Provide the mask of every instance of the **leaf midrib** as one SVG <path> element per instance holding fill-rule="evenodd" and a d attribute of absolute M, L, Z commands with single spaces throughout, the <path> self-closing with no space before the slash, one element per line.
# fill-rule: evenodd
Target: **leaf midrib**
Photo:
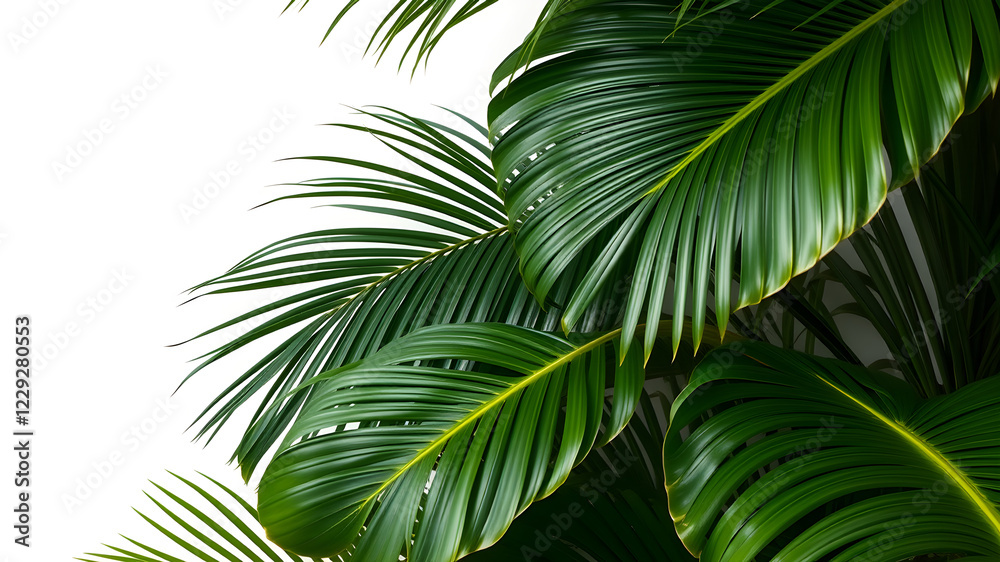
<path fill-rule="evenodd" d="M 347 519 L 363 509 L 365 505 L 376 499 L 391 485 L 411 468 L 423 460 L 433 451 L 444 445 L 468 425 L 479 419 L 490 409 L 504 402 L 518 392 L 536 381 L 543 376 L 551 372 L 615 338 L 621 333 L 621 329 L 617 329 L 575 348 L 570 352 L 534 371 L 525 375 L 520 381 L 468 413 L 465 417 L 426 446 L 422 448 L 420 452 L 398 470 L 364 501 L 359 503 L 357 507 L 341 520 Z"/>
<path fill-rule="evenodd" d="M 701 155 L 759 108 L 831 55 L 856 38 L 883 19 L 911 0 L 895 0 L 876 13 L 813 55 L 760 94 L 716 129 L 669 171 L 663 179 L 645 193 L 643 197 L 651 195 L 662 189 L 675 177 L 682 172 Z"/>
<path fill-rule="evenodd" d="M 921 436 L 900 423 L 875 410 L 834 384 L 817 374 L 817 378 L 856 404 L 868 413 L 880 421 L 912 445 L 952 480 L 985 517 L 992 527 L 995 535 L 1000 539 L 1000 512 L 994 507 L 971 479 Z"/>
<path fill-rule="evenodd" d="M 347 299 L 344 303 L 329 311 L 324 316 L 329 317 L 336 313 L 347 306 L 359 297 L 388 280 L 435 258 L 439 256 L 486 238 L 503 233 L 509 229 L 508 225 L 504 225 L 494 229 L 472 237 L 464 239 L 458 242 L 439 249 L 399 267 L 366 285 L 359 289 L 357 293 Z"/>

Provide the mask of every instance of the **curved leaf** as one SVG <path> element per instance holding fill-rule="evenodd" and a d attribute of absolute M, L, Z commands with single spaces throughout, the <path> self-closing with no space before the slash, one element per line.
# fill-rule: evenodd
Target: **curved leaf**
<path fill-rule="evenodd" d="M 499 0 L 398 0 L 388 11 L 371 35 L 366 51 L 377 54 L 380 60 L 394 41 L 405 40 L 404 33 L 413 32 L 400 58 L 400 69 L 408 55 L 414 54 L 414 73 L 422 60 L 426 61 L 432 51 L 447 32 L 497 2 Z M 548 19 L 564 4 L 572 0 L 546 0 L 546 4 L 539 17 L 533 35 L 540 33 Z M 323 41 L 327 39 L 341 21 L 362 0 L 348 0 L 327 31 Z M 291 0 L 285 10 L 297 5 L 301 11 L 310 0 Z"/>
<path fill-rule="evenodd" d="M 1000 376 L 977 382 L 953 394 L 924 401 L 908 384 L 884 374 L 755 343 L 716 349 L 695 372 L 689 385 L 673 404 L 664 457 L 670 511 L 683 542 L 703 561 L 746 561 L 765 553 L 769 560 L 790 562 L 866 560 L 896 560 L 935 552 L 1000 557 Z"/>
<path fill-rule="evenodd" d="M 288 392 L 317 374 L 365 358 L 383 345 L 420 326 L 442 323 L 481 322 L 507 322 L 549 331 L 556 328 L 561 311 L 538 307 L 517 274 L 517 257 L 503 223 L 502 204 L 496 194 L 485 138 L 399 113 L 366 114 L 384 127 L 363 128 L 344 124 L 342 128 L 368 131 L 411 162 L 417 171 L 340 157 L 311 157 L 315 160 L 356 167 L 372 173 L 372 178 L 331 177 L 298 184 L 306 190 L 279 199 L 353 200 L 359 197 L 375 198 L 380 206 L 364 209 L 406 219 L 414 227 L 378 228 L 336 228 L 287 238 L 256 252 L 219 277 L 195 287 L 203 295 L 265 290 L 281 290 L 281 297 L 198 335 L 204 336 L 230 329 L 242 329 L 235 338 L 208 354 L 191 375 L 269 334 L 291 329 L 290 336 L 231 383 L 220 396 L 211 402 L 195 423 L 205 420 L 199 435 L 214 435 L 241 406 L 262 394 L 263 398 L 235 454 L 247 479 L 284 432 L 310 393 L 302 392 L 289 397 Z M 621 289 L 610 287 L 584 323 L 588 330 L 611 329 L 620 315 Z M 586 273 L 582 269 L 557 295 Z"/>
<path fill-rule="evenodd" d="M 514 560 L 545 562 L 632 562 L 638 560 L 669 562 L 690 562 L 694 560 L 686 551 L 675 533 L 663 531 L 664 527 L 672 524 L 667 510 L 660 453 L 667 426 L 659 418 L 669 406 L 663 396 L 651 396 L 648 392 L 643 394 L 640 408 L 624 430 L 606 446 L 596 450 L 575 468 L 565 483 L 548 498 L 534 504 L 516 519 L 500 541 L 487 549 L 473 553 L 463 559 L 469 562 L 508 562 Z"/>
<path fill-rule="evenodd" d="M 137 510 L 138 514 L 171 543 L 173 548 L 168 552 L 126 537 L 131 546 L 125 548 L 106 545 L 114 553 L 106 554 L 90 553 L 86 555 L 98 560 L 111 560 L 121 562 L 290 562 L 299 562 L 303 559 L 280 550 L 265 540 L 256 510 L 234 491 L 208 476 L 203 476 L 212 486 L 199 485 L 189 479 L 173 474 L 183 485 L 189 499 L 155 483 L 161 498 L 146 494 L 161 513 L 156 517 L 150 517 Z M 97 562 L 90 558 L 77 558 L 86 562 Z"/>
<path fill-rule="evenodd" d="M 325 373 L 309 383 L 317 389 L 264 474 L 259 491 L 259 512 L 269 537 L 284 548 L 308 556 L 332 556 L 356 545 L 355 556 L 367 562 L 397 561 L 401 555 L 423 562 L 450 561 L 498 541 L 513 519 L 535 500 L 551 494 L 593 447 L 606 443 L 624 427 L 638 402 L 645 378 L 641 355 L 632 352 L 620 366 L 616 360 L 617 330 L 568 341 L 546 333 L 502 324 L 463 324 L 426 327 L 389 344 L 362 362 Z M 610 411 L 604 414 L 605 387 L 613 387 Z M 453 367 L 455 362 L 474 362 L 474 371 Z"/>
<path fill-rule="evenodd" d="M 996 132 L 1000 126 L 1000 107 L 995 99 L 975 113 L 959 121 L 940 156 L 923 170 L 920 185 L 910 184 L 900 190 L 865 229 L 823 260 L 830 280 L 843 286 L 855 305 L 841 311 L 866 319 L 884 341 L 892 359 L 890 366 L 928 396 L 949 392 L 1000 372 L 1000 317 L 996 313 L 1000 291 L 1000 280 L 995 279 L 996 241 L 1000 239 L 996 218 L 1000 213 L 1000 145 Z"/>
<path fill-rule="evenodd" d="M 500 136 L 492 155 L 498 176 L 505 180 L 505 203 L 520 258 L 523 277 L 538 298 L 544 299 L 576 255 L 597 255 L 591 274 L 567 302 L 563 328 L 569 330 L 602 282 L 603 265 L 624 262 L 627 249 L 638 249 L 624 332 L 626 342 L 645 309 L 646 319 L 658 319 L 670 277 L 674 286 L 674 319 L 680 323 L 690 299 L 697 344 L 712 289 L 718 325 L 724 330 L 730 310 L 758 302 L 816 263 L 840 241 L 869 221 L 883 203 L 888 188 L 905 184 L 938 149 L 954 122 L 995 91 L 1000 73 L 1000 31 L 995 3 L 990 0 L 942 0 L 749 2 L 679 25 L 668 0 L 577 0 L 551 20 L 532 48 L 533 59 L 548 59 L 513 79 L 490 103 L 490 133 Z M 495 72 L 494 84 L 514 75 L 524 60 L 518 50 Z M 732 303 L 730 278 L 739 270 L 738 300 Z"/>

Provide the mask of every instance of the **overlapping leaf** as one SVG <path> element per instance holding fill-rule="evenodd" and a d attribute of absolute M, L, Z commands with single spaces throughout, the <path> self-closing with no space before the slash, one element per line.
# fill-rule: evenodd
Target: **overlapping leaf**
<path fill-rule="evenodd" d="M 852 300 L 833 311 L 866 319 L 884 341 L 893 359 L 888 366 L 900 372 L 926 396 L 949 392 L 1000 372 L 1000 318 L 997 314 L 1000 297 L 1000 283 L 995 277 L 996 243 L 1000 234 L 997 218 L 1000 214 L 1000 154 L 1000 113 L 995 100 L 957 124 L 940 156 L 923 171 L 921 185 L 907 185 L 877 216 L 870 225 L 850 238 L 849 244 L 824 258 L 824 277 L 845 287 Z M 906 236 L 912 227 L 916 236 Z"/>
<path fill-rule="evenodd" d="M 390 343 L 366 360 L 316 376 L 306 388 L 318 388 L 295 422 L 281 448 L 264 473 L 259 490 L 259 512 L 269 537 L 286 549 L 307 556 L 331 556 L 350 549 L 365 562 L 398 561 L 400 556 L 423 562 L 450 561 L 497 541 L 514 518 L 535 500 L 551 494 L 593 447 L 606 443 L 624 427 L 638 402 L 645 378 L 641 354 L 631 352 L 620 366 L 616 360 L 617 330 L 567 341 L 544 332 L 502 324 L 468 324 L 428 326 Z M 611 409 L 604 415 L 605 387 L 612 387 Z"/>
<path fill-rule="evenodd" d="M 641 418 L 632 422 L 623 432 L 576 468 L 567 485 L 517 519 L 500 544 L 467 557 L 469 561 L 508 560 L 526 555 L 515 541 L 528 536 L 534 548 L 536 526 L 542 530 L 558 516 L 567 528 L 547 547 L 536 553 L 526 552 L 529 560 L 589 561 L 596 560 L 634 560 L 634 556 L 648 555 L 657 560 L 688 561 L 689 557 L 674 534 L 661 533 L 662 525 L 670 522 L 662 486 L 663 474 L 659 456 L 664 430 L 658 416 L 664 409 L 658 398 L 655 408 L 649 394 L 640 395 Z M 174 488 L 153 484 L 160 493 L 148 496 L 156 507 L 157 514 L 138 513 L 156 530 L 158 539 L 139 541 L 124 537 L 129 546 L 105 545 L 109 552 L 88 554 L 77 559 L 87 562 L 114 560 L 122 562 L 297 562 L 304 559 L 281 550 L 266 539 L 256 510 L 236 492 L 207 476 L 205 485 L 174 475 L 182 485 Z M 353 551 L 328 560 L 335 561 L 352 559 Z M 616 529 L 616 535 L 600 532 L 607 528 Z"/>
<path fill-rule="evenodd" d="M 923 177 L 901 194 L 928 262 L 932 284 L 924 286 L 893 206 L 851 240 L 863 267 L 831 254 L 827 266 L 776 295 L 790 314 L 769 315 L 766 306 L 746 311 L 733 321 L 745 335 L 809 350 L 819 341 L 836 357 L 859 363 L 833 319 L 842 312 L 870 319 L 896 356 L 895 365 L 916 388 L 875 372 L 751 343 L 713 353 L 675 405 L 664 457 L 670 508 L 685 543 L 706 561 L 899 559 L 931 552 L 1000 557 L 1000 382 L 990 377 L 1000 365 L 993 247 L 997 247 L 996 188 L 996 142 L 921 172 L 956 121 L 995 92 L 1000 69 L 997 5 L 989 0 L 764 1 L 549 0 L 534 31 L 496 73 L 495 83 L 514 76 L 526 61 L 553 57 L 514 79 L 491 105 L 491 131 L 471 133 L 390 111 L 368 114 L 379 126 L 368 130 L 417 171 L 340 157 L 310 158 L 364 169 L 375 178 L 331 177 L 298 184 L 307 191 L 279 199 L 331 198 L 346 207 L 405 219 L 409 229 L 337 228 L 291 237 L 258 251 L 223 275 L 196 287 L 203 295 L 277 288 L 292 293 L 202 334 L 258 323 L 207 356 L 200 369 L 269 334 L 289 329 L 291 336 L 237 379 L 205 410 L 203 434 L 217 431 L 245 402 L 263 396 L 236 454 L 247 478 L 291 425 L 262 480 L 259 513 L 226 489 L 246 512 L 239 516 L 190 480 L 182 481 L 213 508 L 204 510 L 160 487 L 175 507 L 153 500 L 182 533 L 146 519 L 190 557 L 201 560 L 299 560 L 265 543 L 255 530 L 258 517 L 276 542 L 306 556 L 344 556 L 372 562 L 453 560 L 493 544 L 515 524 L 492 558 L 524 545 L 544 510 L 524 510 L 541 497 L 575 528 L 538 555 L 552 560 L 687 559 L 660 527 L 667 516 L 648 484 L 645 461 L 621 470 L 592 456 L 569 488 L 558 490 L 575 466 L 624 428 L 639 400 L 647 370 L 633 340 L 643 335 L 647 359 L 655 341 L 662 313 L 663 296 L 674 284 L 673 351 L 690 335 L 697 352 L 713 297 L 717 323 L 724 328 L 731 312 L 777 291 L 873 217 L 889 188 Z M 414 31 L 405 52 L 424 60 L 445 32 L 496 0 L 400 0 L 385 18 L 370 46 L 381 53 L 406 30 Z M 133 540 L 100 560 L 180 562 L 178 557 Z M 611 470 L 617 485 L 580 504 L 574 493 Z M 842 282 L 854 301 L 831 312 L 824 307 L 824 287 Z M 952 324 L 943 316 L 956 288 L 975 293 Z M 621 284 L 623 270 L 635 271 L 621 329 Z M 564 339 L 551 334 L 559 324 L 583 333 Z M 730 280 L 738 270 L 739 298 L 732 305 Z M 491 157 L 504 181 L 499 200 Z M 534 295 L 520 283 L 518 262 Z M 336 21 L 359 2 L 350 0 Z"/>
<path fill-rule="evenodd" d="M 697 336 L 705 322 L 708 299 L 713 292 L 717 325 L 724 327 L 732 309 L 758 302 L 810 267 L 877 212 L 889 187 L 904 185 L 937 150 L 957 119 L 994 92 L 1000 72 L 1000 34 L 996 4 L 989 0 L 743 2 L 679 23 L 668 0 L 579 0 L 565 5 L 533 45 L 533 59 L 548 59 L 525 71 L 495 96 L 490 108 L 490 131 L 500 137 L 492 154 L 498 177 L 505 179 L 505 206 L 513 228 L 523 276 L 537 297 L 544 299 L 575 256 L 593 254 L 591 273 L 568 300 L 563 327 L 572 328 L 610 265 L 628 262 L 628 251 L 638 250 L 625 321 L 625 341 L 642 316 L 659 319 L 664 295 L 673 281 L 673 318 L 680 323 L 690 305 Z M 497 69 L 493 83 L 503 82 L 523 64 L 523 50 L 518 50 Z M 732 303 L 730 279 L 739 271 L 738 299 Z"/>
<path fill-rule="evenodd" d="M 666 562 L 689 562 L 693 560 L 674 533 L 663 529 L 673 524 L 667 510 L 660 454 L 667 425 L 659 419 L 669 407 L 663 396 L 647 393 L 642 396 L 640 409 L 619 436 L 604 447 L 595 451 L 574 470 L 565 484 L 546 499 L 533 505 L 517 518 L 498 543 L 463 559 L 469 562 L 508 562 L 516 559 L 534 562 L 632 562 L 638 560 L 652 560 Z"/>
<path fill-rule="evenodd" d="M 287 238 L 254 253 L 223 275 L 195 288 L 205 295 L 267 289 L 284 291 L 280 298 L 202 333 L 199 338 L 233 327 L 248 327 L 233 339 L 207 355 L 195 372 L 270 334 L 288 329 L 291 335 L 231 383 L 203 412 L 204 425 L 199 435 L 213 434 L 246 402 L 264 396 L 236 453 L 247 479 L 308 398 L 308 391 L 288 397 L 289 391 L 320 373 L 364 358 L 391 341 L 420 326 L 440 323 L 505 322 L 546 330 L 557 327 L 559 310 L 542 311 L 518 277 L 516 256 L 502 220 L 503 214 L 487 159 L 490 150 L 483 137 L 397 113 L 368 114 L 383 128 L 342 127 L 369 131 L 403 157 L 415 171 L 407 171 L 402 163 L 392 166 L 341 157 L 313 157 L 309 159 L 362 168 L 373 177 L 329 177 L 299 184 L 305 191 L 281 198 L 315 198 L 345 202 L 340 206 L 387 215 L 415 226 L 386 228 L 334 228 Z M 615 305 L 623 297 L 611 286 L 604 301 L 593 307 L 586 324 L 589 330 L 609 329 L 617 321 L 621 308 Z M 375 198 L 377 205 L 359 205 L 351 201 Z"/>
<path fill-rule="evenodd" d="M 1000 557 L 1000 376 L 976 382 L 950 395 L 924 400 L 905 382 L 881 373 L 755 343 L 741 343 L 739 347 L 719 348 L 709 355 L 722 361 L 705 361 L 674 404 L 663 456 L 671 516 L 686 547 L 704 562 L 752 560 L 759 556 L 775 561 L 899 560 L 931 553 Z"/>

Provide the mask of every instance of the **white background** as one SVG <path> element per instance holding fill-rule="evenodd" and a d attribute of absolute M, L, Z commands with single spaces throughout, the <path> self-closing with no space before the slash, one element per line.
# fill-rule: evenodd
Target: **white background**
<path fill-rule="evenodd" d="M 259 347 L 204 372 L 170 397 L 191 366 L 187 361 L 237 334 L 233 332 L 176 348 L 166 347 L 266 300 L 266 293 L 207 298 L 178 308 L 182 290 L 219 273 L 264 244 L 305 231 L 371 221 L 348 212 L 293 201 L 248 211 L 282 191 L 270 184 L 320 177 L 332 171 L 315 163 L 274 161 L 285 157 L 320 154 L 372 158 L 399 165 L 372 139 L 317 124 L 355 119 L 346 106 L 386 105 L 421 116 L 446 118 L 433 104 L 458 109 L 484 123 L 490 71 L 531 27 L 543 2 L 538 0 L 503 1 L 452 32 L 414 78 L 397 70 L 398 51 L 378 65 L 360 53 L 391 0 L 364 0 L 322 47 L 317 45 L 344 0 L 313 0 L 303 12 L 280 14 L 284 1 L 207 0 L 166 2 L 50 0 L 5 0 L 0 8 L 3 133 L 0 142 L 0 332 L 9 336 L 0 353 L 10 358 L 1 380 L 0 431 L 7 434 L 0 463 L 1 558 L 17 562 L 69 560 L 106 542 L 122 545 L 118 532 L 148 539 L 155 534 L 129 507 L 149 508 L 142 494 L 150 479 L 169 484 L 168 469 L 190 477 L 198 469 L 236 487 L 242 482 L 227 460 L 243 427 L 238 419 L 206 449 L 184 430 L 208 401 L 261 351 Z M 14 546 L 13 363 L 14 317 L 24 313 L 32 316 L 36 364 L 33 381 L 32 548 Z M 123 459 L 109 476 L 98 478 L 93 473 L 115 453 Z M 205 187 L 215 179 L 222 184 L 227 166 L 235 160 L 239 170 L 221 190 Z M 135 427 L 144 441 L 125 437 Z M 99 486 L 81 488 L 88 478 Z"/>

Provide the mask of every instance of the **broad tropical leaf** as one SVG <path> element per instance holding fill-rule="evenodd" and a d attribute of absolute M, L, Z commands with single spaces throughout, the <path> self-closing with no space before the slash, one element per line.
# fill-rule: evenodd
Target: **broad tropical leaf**
<path fill-rule="evenodd" d="M 450 561 L 497 542 L 514 518 L 533 502 L 552 493 L 593 447 L 605 444 L 625 426 L 638 402 L 645 378 L 641 353 L 629 353 L 621 365 L 617 360 L 618 331 L 564 339 L 543 332 L 502 324 L 471 324 L 428 326 L 391 343 L 364 361 L 319 375 L 306 388 L 316 388 L 263 476 L 259 490 L 259 512 L 269 537 L 286 549 L 307 556 L 331 556 L 355 547 L 355 556 L 367 562 L 397 561 L 401 555 L 421 562 Z M 609 411 L 603 412 L 607 386 L 613 388 Z"/>
<path fill-rule="evenodd" d="M 991 0 L 861 0 L 777 2 L 751 1 L 679 24 L 669 0 L 579 0 L 564 5 L 532 45 L 532 60 L 546 59 L 513 79 L 490 103 L 490 133 L 500 136 L 492 154 L 497 176 L 504 180 L 504 199 L 526 283 L 543 300 L 576 256 L 593 255 L 591 274 L 567 302 L 563 328 L 572 329 L 610 265 L 625 263 L 635 271 L 625 316 L 625 342 L 643 316 L 658 320 L 671 279 L 675 322 L 682 322 L 690 305 L 697 344 L 712 291 L 718 326 L 724 330 L 731 310 L 758 302 L 806 270 L 877 213 L 889 188 L 907 183 L 940 146 L 955 121 L 995 92 L 1000 71 L 1000 34 L 996 4 Z M 494 84 L 504 82 L 524 65 L 524 49 L 518 49 L 496 70 Z M 731 301 L 731 278 L 739 271 L 738 299 Z"/>
<path fill-rule="evenodd" d="M 870 368 L 900 374 L 925 396 L 945 393 L 1000 371 L 1000 328 L 996 314 L 1000 283 L 996 276 L 997 241 L 1000 231 L 995 218 L 1000 215 L 1000 145 L 995 131 L 1000 130 L 1000 113 L 995 97 L 974 113 L 959 120 L 938 156 L 924 167 L 920 186 L 914 181 L 894 193 L 872 221 L 839 246 L 818 265 L 763 302 L 740 310 L 731 317 L 732 329 L 749 338 L 861 365 L 864 356 Z M 840 324 L 849 325 L 850 341 L 841 333 Z"/>
<path fill-rule="evenodd" d="M 694 373 L 691 381 L 672 406 L 671 423 L 663 452 L 670 511 L 684 544 L 704 562 L 763 559 L 792 562 L 866 560 L 893 561 L 930 553 L 1000 556 L 1000 377 L 984 379 L 947 396 L 923 399 L 911 385 L 885 374 L 756 343 L 742 343 L 716 349 Z"/>
<path fill-rule="evenodd" d="M 573 471 L 567 481 L 548 498 L 534 504 L 517 518 L 497 544 L 463 558 L 467 562 L 506 562 L 517 560 L 540 562 L 633 562 L 639 560 L 666 562 L 691 562 L 695 559 L 689 555 L 674 532 L 664 532 L 672 523 L 667 508 L 660 457 L 666 426 L 660 417 L 669 408 L 662 396 L 647 393 L 641 397 L 641 406 L 622 433 L 607 445 L 593 452 Z"/>
<path fill-rule="evenodd" d="M 343 125 L 339 127 L 370 132 L 411 163 L 418 171 L 347 158 L 318 156 L 311 159 L 363 169 L 373 177 L 329 177 L 298 184 L 304 191 L 277 199 L 330 199 L 340 206 L 387 215 L 409 224 L 394 228 L 336 228 L 289 237 L 256 252 L 219 277 L 195 287 L 202 295 L 278 289 L 286 293 L 280 298 L 201 333 L 200 338 L 232 327 L 248 329 L 207 355 L 192 375 L 266 335 L 290 329 L 290 337 L 233 381 L 195 422 L 205 421 L 199 435 L 214 435 L 236 410 L 256 397 L 264 396 L 235 454 L 247 479 L 278 440 L 310 393 L 302 392 L 289 397 L 288 392 L 317 374 L 361 359 L 416 327 L 440 323 L 505 322 L 550 331 L 558 326 L 560 311 L 552 307 L 543 312 L 518 277 L 516 256 L 505 225 L 502 204 L 496 194 L 482 127 L 469 133 L 390 111 L 367 114 L 384 128 Z M 621 314 L 622 288 L 610 287 L 584 323 L 586 331 L 614 328 Z M 565 284 L 561 298 L 586 271 L 582 270 Z M 378 205 L 358 205 L 356 200 L 374 199 Z"/>
<path fill-rule="evenodd" d="M 181 494 L 154 483 L 159 492 L 159 498 L 146 494 L 161 512 L 151 517 L 137 511 L 157 532 L 159 536 L 172 543 L 173 548 L 165 551 L 152 545 L 125 537 L 129 547 L 118 547 L 104 545 L 113 552 L 104 554 L 90 553 L 79 559 L 88 562 L 107 560 L 126 562 L 299 562 L 304 559 L 285 552 L 271 544 L 264 538 L 263 529 L 258 521 L 257 511 L 238 494 L 210 477 L 204 476 L 207 482 L 200 485 L 184 477 L 174 475 L 184 486 Z"/>
<path fill-rule="evenodd" d="M 466 557 L 470 562 L 507 561 L 523 555 L 512 543 L 522 533 L 533 533 L 540 520 L 550 521 L 557 505 L 570 509 L 574 499 L 587 507 L 583 514 L 553 546 L 529 560 L 590 561 L 613 561 L 618 553 L 628 556 L 632 549 L 651 554 L 653 560 L 690 561 L 676 536 L 659 532 L 670 521 L 662 486 L 663 474 L 659 454 L 665 429 L 657 417 L 665 410 L 661 398 L 642 393 L 639 418 L 631 422 L 615 439 L 582 462 L 573 472 L 567 485 L 517 519 L 500 544 Z M 256 510 L 236 492 L 207 476 L 203 485 L 174 474 L 183 485 L 173 489 L 155 484 L 158 494 L 148 496 L 156 507 L 157 514 L 139 514 L 154 528 L 159 539 L 147 539 L 142 542 L 125 537 L 128 547 L 104 545 L 112 552 L 88 554 L 77 559 L 87 562 L 114 560 L 122 562 L 193 562 L 197 561 L 262 562 L 297 562 L 304 559 L 281 550 L 266 539 Z M 628 530 L 631 534 L 618 537 L 596 532 L 606 526 L 620 533 Z M 328 560 L 349 560 L 351 553 Z M 166 541 L 174 548 L 166 549 L 160 544 Z"/>

